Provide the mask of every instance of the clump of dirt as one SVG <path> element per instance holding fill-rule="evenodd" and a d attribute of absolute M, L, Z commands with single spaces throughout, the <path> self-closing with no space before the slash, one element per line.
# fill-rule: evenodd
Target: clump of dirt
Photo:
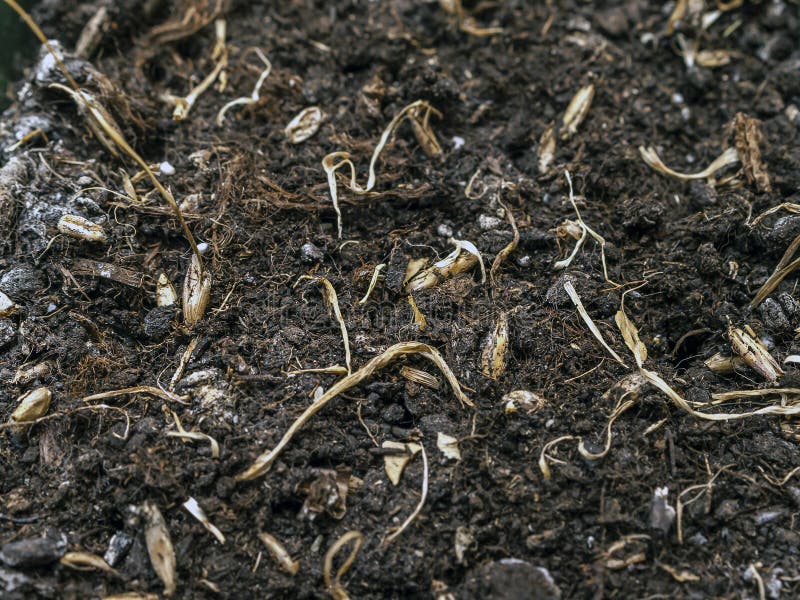
<path fill-rule="evenodd" d="M 795 597 L 798 590 L 798 429 L 791 415 L 714 422 L 693 416 L 645 381 L 627 389 L 635 362 L 614 319 L 622 303 L 648 354 L 645 364 L 700 413 L 743 413 L 774 403 L 791 412 L 798 402 L 797 329 L 796 273 L 790 271 L 757 308 L 750 303 L 800 232 L 799 59 L 797 2 L 555 2 L 256 3 L 220 0 L 45 2 L 34 13 L 77 86 L 91 93 L 120 124 L 120 132 L 174 196 L 202 252 L 213 285 L 203 319 L 189 327 L 178 302 L 157 302 L 156 287 L 162 273 L 180 295 L 192 251 L 173 212 L 128 155 L 112 156 L 62 87 L 71 84 L 44 49 L 21 80 L 0 128 L 0 292 L 0 408 L 0 587 L 7 598 L 80 598 L 169 591 L 169 548 L 174 553 L 176 597 L 326 597 L 324 556 L 344 534 L 358 530 L 364 542 L 332 591 L 358 597 Z M 277 443 L 309 405 L 399 342 L 422 342 L 440 354 L 469 403 L 424 352 L 394 359 L 339 394 L 305 424 L 257 478 L 238 477 Z M 342 237 L 322 160 L 332 152 L 349 152 L 358 186 L 367 187 L 370 159 L 392 117 L 420 99 L 438 111 L 400 122 L 375 161 L 373 189 L 355 194 L 346 167 L 337 171 Z M 41 386 L 53 394 L 46 415 L 34 423 L 9 422 L 21 396 Z M 683 175 L 701 172 L 730 146 L 735 163 L 696 179 L 676 178 L 648 167 L 638 148 L 652 148 L 667 167 Z M 294 144 L 284 128 L 310 106 L 325 113 L 316 132 Z M 102 228 L 104 240 L 81 239 L 58 225 L 69 214 Z M 780 372 L 771 384 L 752 368 L 752 351 L 772 355 Z M 183 120 L 172 120 L 173 108 L 217 69 Z M 265 67 L 255 48 L 272 64 L 253 101 L 232 106 L 218 125 L 218 111 L 231 100 L 251 96 Z M 102 557 L 113 570 L 76 570 L 76 551 Z M 715 393 L 776 388 L 784 392 L 721 402 Z M 576 93 L 587 90 L 577 123 L 563 119 Z M 290 558 L 279 561 L 258 533 L 271 534 Z M 509 210 L 520 238 L 489 277 L 493 259 L 515 240 Z M 406 282 L 423 268 L 431 284 L 411 290 Z M 746 333 L 751 354 L 731 347 L 735 331 Z M 396 486 L 387 476 L 386 462 L 404 465 Z M 320 276 L 332 284 L 341 316 L 338 320 Z M 567 290 L 578 296 L 597 334 L 591 332 Z M 347 558 L 352 543 L 334 556 L 331 578 Z M 151 533 L 156 512 L 170 541 Z M 353 373 L 348 377 L 342 323 L 347 333 Z M 192 497 L 208 523 L 183 506 Z M 226 46 L 214 53 L 222 19 Z"/>

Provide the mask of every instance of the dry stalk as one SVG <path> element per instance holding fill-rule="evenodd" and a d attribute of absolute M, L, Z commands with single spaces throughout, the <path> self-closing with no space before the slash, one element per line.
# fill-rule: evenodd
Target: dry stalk
<path fill-rule="evenodd" d="M 763 302 L 769 295 L 783 280 L 787 276 L 797 268 L 800 264 L 800 257 L 794 258 L 795 255 L 800 247 L 800 235 L 798 235 L 791 243 L 776 266 L 773 272 L 767 280 L 758 291 L 756 295 L 750 303 L 750 308 L 755 308 Z"/>
<path fill-rule="evenodd" d="M 218 113 L 216 120 L 217 125 L 220 126 L 224 123 L 225 115 L 231 108 L 237 106 L 254 104 L 260 100 L 260 92 L 264 82 L 271 72 L 272 67 L 271 63 L 259 48 L 253 48 L 259 58 L 265 65 L 257 80 L 252 92 L 250 96 L 239 97 L 229 102 L 222 107 Z"/>
<path fill-rule="evenodd" d="M 347 572 L 354 561 L 363 543 L 363 534 L 357 531 L 348 531 L 332 544 L 326 553 L 324 558 L 323 569 L 323 574 L 326 587 L 334 600 L 349 600 L 349 596 L 340 581 L 342 576 Z M 340 549 L 352 541 L 354 542 L 353 547 L 344 563 L 338 569 L 332 578 L 333 560 Z"/>
<path fill-rule="evenodd" d="M 430 112 L 440 117 L 441 113 L 424 100 L 418 100 L 406 106 L 397 113 L 384 130 L 377 145 L 374 150 L 369 165 L 369 171 L 367 183 L 363 187 L 357 183 L 355 166 L 350 159 L 350 153 L 342 151 L 336 151 L 325 156 L 322 161 L 322 165 L 327 177 L 332 203 L 337 216 L 337 225 L 338 237 L 342 238 L 342 216 L 338 201 L 338 192 L 336 171 L 343 167 L 350 167 L 350 178 L 349 183 L 345 180 L 346 187 L 356 194 L 361 195 L 369 193 L 374 187 L 376 183 L 375 165 L 380 155 L 393 133 L 405 119 L 409 119 L 423 129 L 424 137 L 435 141 L 435 136 L 428 123 Z M 418 116 L 420 111 L 425 111 L 421 120 Z"/>
<path fill-rule="evenodd" d="M 505 212 L 513 232 L 513 236 L 512 241 L 497 254 L 490 269 L 490 283 L 494 288 L 495 282 L 495 275 L 504 261 L 517 247 L 520 239 L 520 235 L 512 211 L 504 204 L 498 200 Z"/>
<path fill-rule="evenodd" d="M 589 315 L 584 306 L 571 281 L 567 280 L 564 284 L 564 288 L 570 298 L 575 305 L 579 314 L 586 324 L 589 329 L 595 337 L 612 357 L 623 366 L 627 368 L 626 364 L 620 357 L 607 343 L 599 330 Z"/>
<path fill-rule="evenodd" d="M 548 480 L 551 478 L 551 472 L 547 461 L 549 461 L 555 464 L 566 464 L 566 461 L 554 458 L 548 455 L 547 452 L 558 444 L 562 442 L 577 439 L 572 435 L 566 435 L 557 438 L 546 443 L 542 448 L 538 462 L 538 465 L 545 479 Z"/>
<path fill-rule="evenodd" d="M 180 404 L 188 405 L 189 396 L 179 395 L 161 388 L 152 386 L 136 386 L 133 387 L 99 393 L 83 397 L 82 402 L 91 402 L 97 400 L 131 394 L 144 393 L 155 396 L 167 401 L 176 402 Z"/>
<path fill-rule="evenodd" d="M 387 266 L 384 262 L 376 266 L 374 270 L 366 293 L 363 298 L 359 301 L 359 305 L 365 305 L 368 301 L 380 276 L 380 271 Z"/>
<path fill-rule="evenodd" d="M 605 281 L 617 288 L 620 286 L 608 278 L 608 274 L 605 253 L 605 239 L 586 224 L 583 220 L 575 201 L 573 187 L 571 177 L 569 171 L 565 171 L 565 176 L 569 186 L 569 199 L 575 211 L 578 221 L 578 226 L 581 230 L 581 234 L 572 252 L 567 258 L 555 263 L 553 269 L 560 270 L 569 267 L 575 258 L 585 242 L 589 235 L 600 245 L 602 266 Z"/>
<path fill-rule="evenodd" d="M 218 442 L 212 436 L 196 431 L 186 431 L 183 427 L 179 417 L 174 411 L 167 409 L 175 424 L 178 431 L 169 431 L 165 434 L 169 437 L 174 437 L 186 440 L 199 441 L 208 442 L 211 448 L 211 452 L 212 458 L 218 459 L 220 455 L 220 450 Z"/>
<path fill-rule="evenodd" d="M 417 354 L 431 361 L 440 369 L 462 404 L 474 407 L 474 403 L 465 395 L 452 371 L 436 349 L 422 342 L 401 342 L 390 347 L 384 352 L 371 360 L 357 371 L 343 378 L 317 399 L 297 418 L 274 448 L 261 454 L 248 469 L 236 476 L 237 481 L 251 480 L 261 476 L 267 472 L 272 464 L 302 427 L 335 397 L 360 383 L 398 358 L 406 355 Z"/>
<path fill-rule="evenodd" d="M 332 308 L 336 319 L 339 325 L 345 350 L 345 357 L 348 376 L 351 372 L 351 355 L 348 332 L 340 308 L 337 294 L 334 287 L 327 278 L 319 276 L 301 276 L 297 281 L 307 280 L 319 282 L 323 285 L 323 295 L 327 304 Z"/>
<path fill-rule="evenodd" d="M 216 37 L 215 44 L 212 56 L 218 56 L 217 62 L 213 70 L 196 86 L 184 97 L 177 97 L 171 94 L 163 94 L 162 99 L 170 104 L 174 105 L 173 116 L 173 120 L 181 120 L 185 119 L 197 100 L 217 79 L 227 66 L 228 56 L 225 39 L 226 35 L 226 22 L 219 18 L 215 23 L 215 31 Z"/>
<path fill-rule="evenodd" d="M 257 535 L 284 571 L 292 575 L 296 575 L 300 566 L 299 561 L 292 559 L 291 556 L 278 539 L 266 532 L 262 532 Z"/>
<path fill-rule="evenodd" d="M 415 509 L 409 516 L 395 531 L 390 534 L 383 540 L 382 545 L 386 546 L 399 536 L 413 521 L 420 513 L 426 500 L 428 491 L 428 465 L 427 456 L 423 445 L 420 443 L 421 452 L 423 463 L 423 476 L 421 494 L 420 499 Z"/>
<path fill-rule="evenodd" d="M 640 146 L 639 151 L 645 163 L 653 169 L 665 175 L 673 177 L 683 181 L 698 179 L 704 179 L 711 178 L 718 171 L 729 165 L 734 164 L 740 161 L 738 153 L 735 148 L 728 148 L 705 169 L 699 172 L 690 174 L 686 174 L 675 171 L 664 164 L 653 147 L 646 147 Z"/>
<path fill-rule="evenodd" d="M 220 544 L 224 545 L 226 541 L 224 534 L 212 523 L 210 521 L 205 513 L 194 497 L 189 497 L 182 505 L 191 515 L 201 523 L 202 526 L 218 540 Z"/>

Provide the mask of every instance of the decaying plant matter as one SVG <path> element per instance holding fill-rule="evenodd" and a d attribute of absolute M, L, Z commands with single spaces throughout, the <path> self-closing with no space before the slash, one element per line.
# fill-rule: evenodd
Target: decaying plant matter
<path fill-rule="evenodd" d="M 397 113 L 384 130 L 374 150 L 370 160 L 367 183 L 363 187 L 357 183 L 355 166 L 350 159 L 350 153 L 342 151 L 336 151 L 325 156 L 322 161 L 322 165 L 327 177 L 332 203 L 337 215 L 337 225 L 338 237 L 342 238 L 342 216 L 338 201 L 338 187 L 336 175 L 336 171 L 344 167 L 350 167 L 350 178 L 348 183 L 345 179 L 345 185 L 356 194 L 363 195 L 371 192 L 377 182 L 375 168 L 376 162 L 392 135 L 406 118 L 413 123 L 415 135 L 428 153 L 436 153 L 436 147 L 441 151 L 435 136 L 429 124 L 430 113 L 440 117 L 441 113 L 424 100 L 419 100 L 406 106 Z"/>
<path fill-rule="evenodd" d="M 464 394 L 454 374 L 436 349 L 421 342 L 401 342 L 390 347 L 384 352 L 371 360 L 358 370 L 342 379 L 335 384 L 319 398 L 314 401 L 292 425 L 273 449 L 261 454 L 248 469 L 238 475 L 236 479 L 240 481 L 254 479 L 266 473 L 271 465 L 300 429 L 318 412 L 337 396 L 363 381 L 401 356 L 417 354 L 433 362 L 441 371 L 450 384 L 456 397 L 465 405 L 473 407 L 473 402 Z"/>

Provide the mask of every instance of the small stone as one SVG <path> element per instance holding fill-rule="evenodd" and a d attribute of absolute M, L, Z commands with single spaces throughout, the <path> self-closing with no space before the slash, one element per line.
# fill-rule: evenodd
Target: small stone
<path fill-rule="evenodd" d="M 668 502 L 668 497 L 669 491 L 667 487 L 656 488 L 651 502 L 650 515 L 650 527 L 653 529 L 659 529 L 665 534 L 669 531 L 676 517 L 676 510 Z"/>
<path fill-rule="evenodd" d="M 708 540 L 703 534 L 699 532 L 688 538 L 688 542 L 696 546 L 704 546 L 708 544 Z"/>
<path fill-rule="evenodd" d="M 165 161 L 159 164 L 159 170 L 162 175 L 166 176 L 170 176 L 175 175 L 176 171 L 175 167 L 168 162 Z"/>
<path fill-rule="evenodd" d="M 13 322 L 9 319 L 2 318 L 0 321 L 0 350 L 1 350 L 12 344 L 16 337 L 16 331 Z"/>
<path fill-rule="evenodd" d="M 755 516 L 754 520 L 756 525 L 760 526 L 776 520 L 783 516 L 783 511 L 779 510 L 773 510 L 771 511 L 765 511 L 760 513 Z"/>
<path fill-rule="evenodd" d="M 453 147 L 454 150 L 458 150 L 464 146 L 465 145 L 465 141 L 463 137 L 457 136 L 452 137 Z"/>
<path fill-rule="evenodd" d="M 301 258 L 303 262 L 310 264 L 322 261 L 324 258 L 324 252 L 311 242 L 306 242 L 301 248 Z"/>
<path fill-rule="evenodd" d="M 529 267 L 532 263 L 532 258 L 528 255 L 524 255 L 516 258 L 516 262 L 518 266 L 525 268 Z"/>
<path fill-rule="evenodd" d="M 0 279 L 0 289 L 13 300 L 30 293 L 43 289 L 46 285 L 45 279 L 40 272 L 36 269 L 27 265 L 14 267 L 4 272 Z"/>
<path fill-rule="evenodd" d="M 111 567 L 115 567 L 127 554 L 133 542 L 133 538 L 121 530 L 113 535 L 109 541 L 108 548 L 104 555 L 104 559 Z"/>
<path fill-rule="evenodd" d="M 502 224 L 502 220 L 496 217 L 491 216 L 483 214 L 481 214 L 478 219 L 479 226 L 483 231 L 496 229 Z"/>
<path fill-rule="evenodd" d="M 445 224 L 440 224 L 437 228 L 437 235 L 444 238 L 449 238 L 453 236 L 453 230 L 449 225 Z"/>
<path fill-rule="evenodd" d="M 630 30 L 627 17 L 622 8 L 613 8 L 607 10 L 601 11 L 596 14 L 596 19 L 601 30 L 610 36 L 618 36 Z"/>
<path fill-rule="evenodd" d="M 163 340 L 170 332 L 172 328 L 172 322 L 175 316 L 175 305 L 152 308 L 144 317 L 143 328 L 144 335 L 148 338 L 155 341 Z"/>
<path fill-rule="evenodd" d="M 55 562 L 65 554 L 67 547 L 67 538 L 65 534 L 58 532 L 50 532 L 46 536 L 38 538 L 29 538 L 7 543 L 0 548 L 0 560 L 9 567 L 26 568 Z"/>

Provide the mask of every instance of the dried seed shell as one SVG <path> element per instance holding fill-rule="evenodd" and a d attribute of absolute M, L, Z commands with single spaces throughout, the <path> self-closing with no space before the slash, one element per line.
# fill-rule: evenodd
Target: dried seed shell
<path fill-rule="evenodd" d="M 313 106 L 305 109 L 295 116 L 288 124 L 285 129 L 285 134 L 287 138 L 291 143 L 296 144 L 301 143 L 312 137 L 318 130 L 325 117 L 325 115 L 319 107 Z"/>
<path fill-rule="evenodd" d="M 156 505 L 150 502 L 145 502 L 142 508 L 146 521 L 145 540 L 150 560 L 154 570 L 164 585 L 163 595 L 170 596 L 176 591 L 176 557 L 169 533 L 164 518 Z"/>
<path fill-rule="evenodd" d="M 539 140 L 538 151 L 538 164 L 539 174 L 543 175 L 547 174 L 548 170 L 554 159 L 556 148 L 556 138 L 554 128 L 552 124 L 545 129 Z"/>
<path fill-rule="evenodd" d="M 440 389 L 440 382 L 435 376 L 425 371 L 406 366 L 401 367 L 400 374 L 408 380 L 433 389 Z"/>
<path fill-rule="evenodd" d="M 48 361 L 45 361 L 32 366 L 22 366 L 18 368 L 12 381 L 13 384 L 18 385 L 25 386 L 38 379 L 45 377 L 50 374 L 52 367 L 52 363 Z"/>
<path fill-rule="evenodd" d="M 63 565 L 76 570 L 90 570 L 94 569 L 101 570 L 110 574 L 117 575 L 117 571 L 110 566 L 103 558 L 94 554 L 79 551 L 77 552 L 67 552 L 58 561 Z"/>
<path fill-rule="evenodd" d="M 99 225 L 83 217 L 76 215 L 69 214 L 61 217 L 57 225 L 59 232 L 70 237 L 77 239 L 94 242 L 105 242 L 107 238 L 103 228 Z"/>
<path fill-rule="evenodd" d="M 270 534 L 262 531 L 258 536 L 279 564 L 283 570 L 292 575 L 296 575 L 299 570 L 299 562 L 291 558 L 291 556 L 279 540 Z"/>
<path fill-rule="evenodd" d="M 508 347 L 508 321 L 505 313 L 501 313 L 494 329 L 487 337 L 484 344 L 481 360 L 481 372 L 486 376 L 492 379 L 496 380 L 502 375 L 506 368 Z"/>
<path fill-rule="evenodd" d="M 728 335 L 733 349 L 749 366 L 763 377 L 767 381 L 771 383 L 775 382 L 779 376 L 785 374 L 779 365 L 760 341 L 755 338 L 751 333 L 731 326 L 728 331 Z"/>
<path fill-rule="evenodd" d="M 580 89 L 571 100 L 564 114 L 562 125 L 561 139 L 566 140 L 575 134 L 579 126 L 584 120 L 587 115 L 592 103 L 595 91 L 595 87 L 592 83 Z"/>
<path fill-rule="evenodd" d="M 11 416 L 11 421 L 19 423 L 23 423 L 33 421 L 44 416 L 49 408 L 52 396 L 50 390 L 45 387 L 40 387 L 29 392 L 21 396 L 17 399 L 18 405 Z"/>
<path fill-rule="evenodd" d="M 203 271 L 200 263 L 196 255 L 192 255 L 191 261 L 184 281 L 183 294 L 183 304 L 184 320 L 187 326 L 191 327 L 198 323 L 202 318 L 209 302 L 211 289 L 212 279 L 208 270 Z"/>
<path fill-rule="evenodd" d="M 448 459 L 461 460 L 461 455 L 458 443 L 458 439 L 442 432 L 437 432 L 437 447 Z"/>
<path fill-rule="evenodd" d="M 177 301 L 177 294 L 172 284 L 167 277 L 165 273 L 161 273 L 158 279 L 156 289 L 156 303 L 158 307 L 173 306 Z"/>
<path fill-rule="evenodd" d="M 542 396 L 527 390 L 515 390 L 503 396 L 502 400 L 504 404 L 504 411 L 507 415 L 513 413 L 520 409 L 529 414 L 536 412 L 543 407 L 546 401 Z"/>

